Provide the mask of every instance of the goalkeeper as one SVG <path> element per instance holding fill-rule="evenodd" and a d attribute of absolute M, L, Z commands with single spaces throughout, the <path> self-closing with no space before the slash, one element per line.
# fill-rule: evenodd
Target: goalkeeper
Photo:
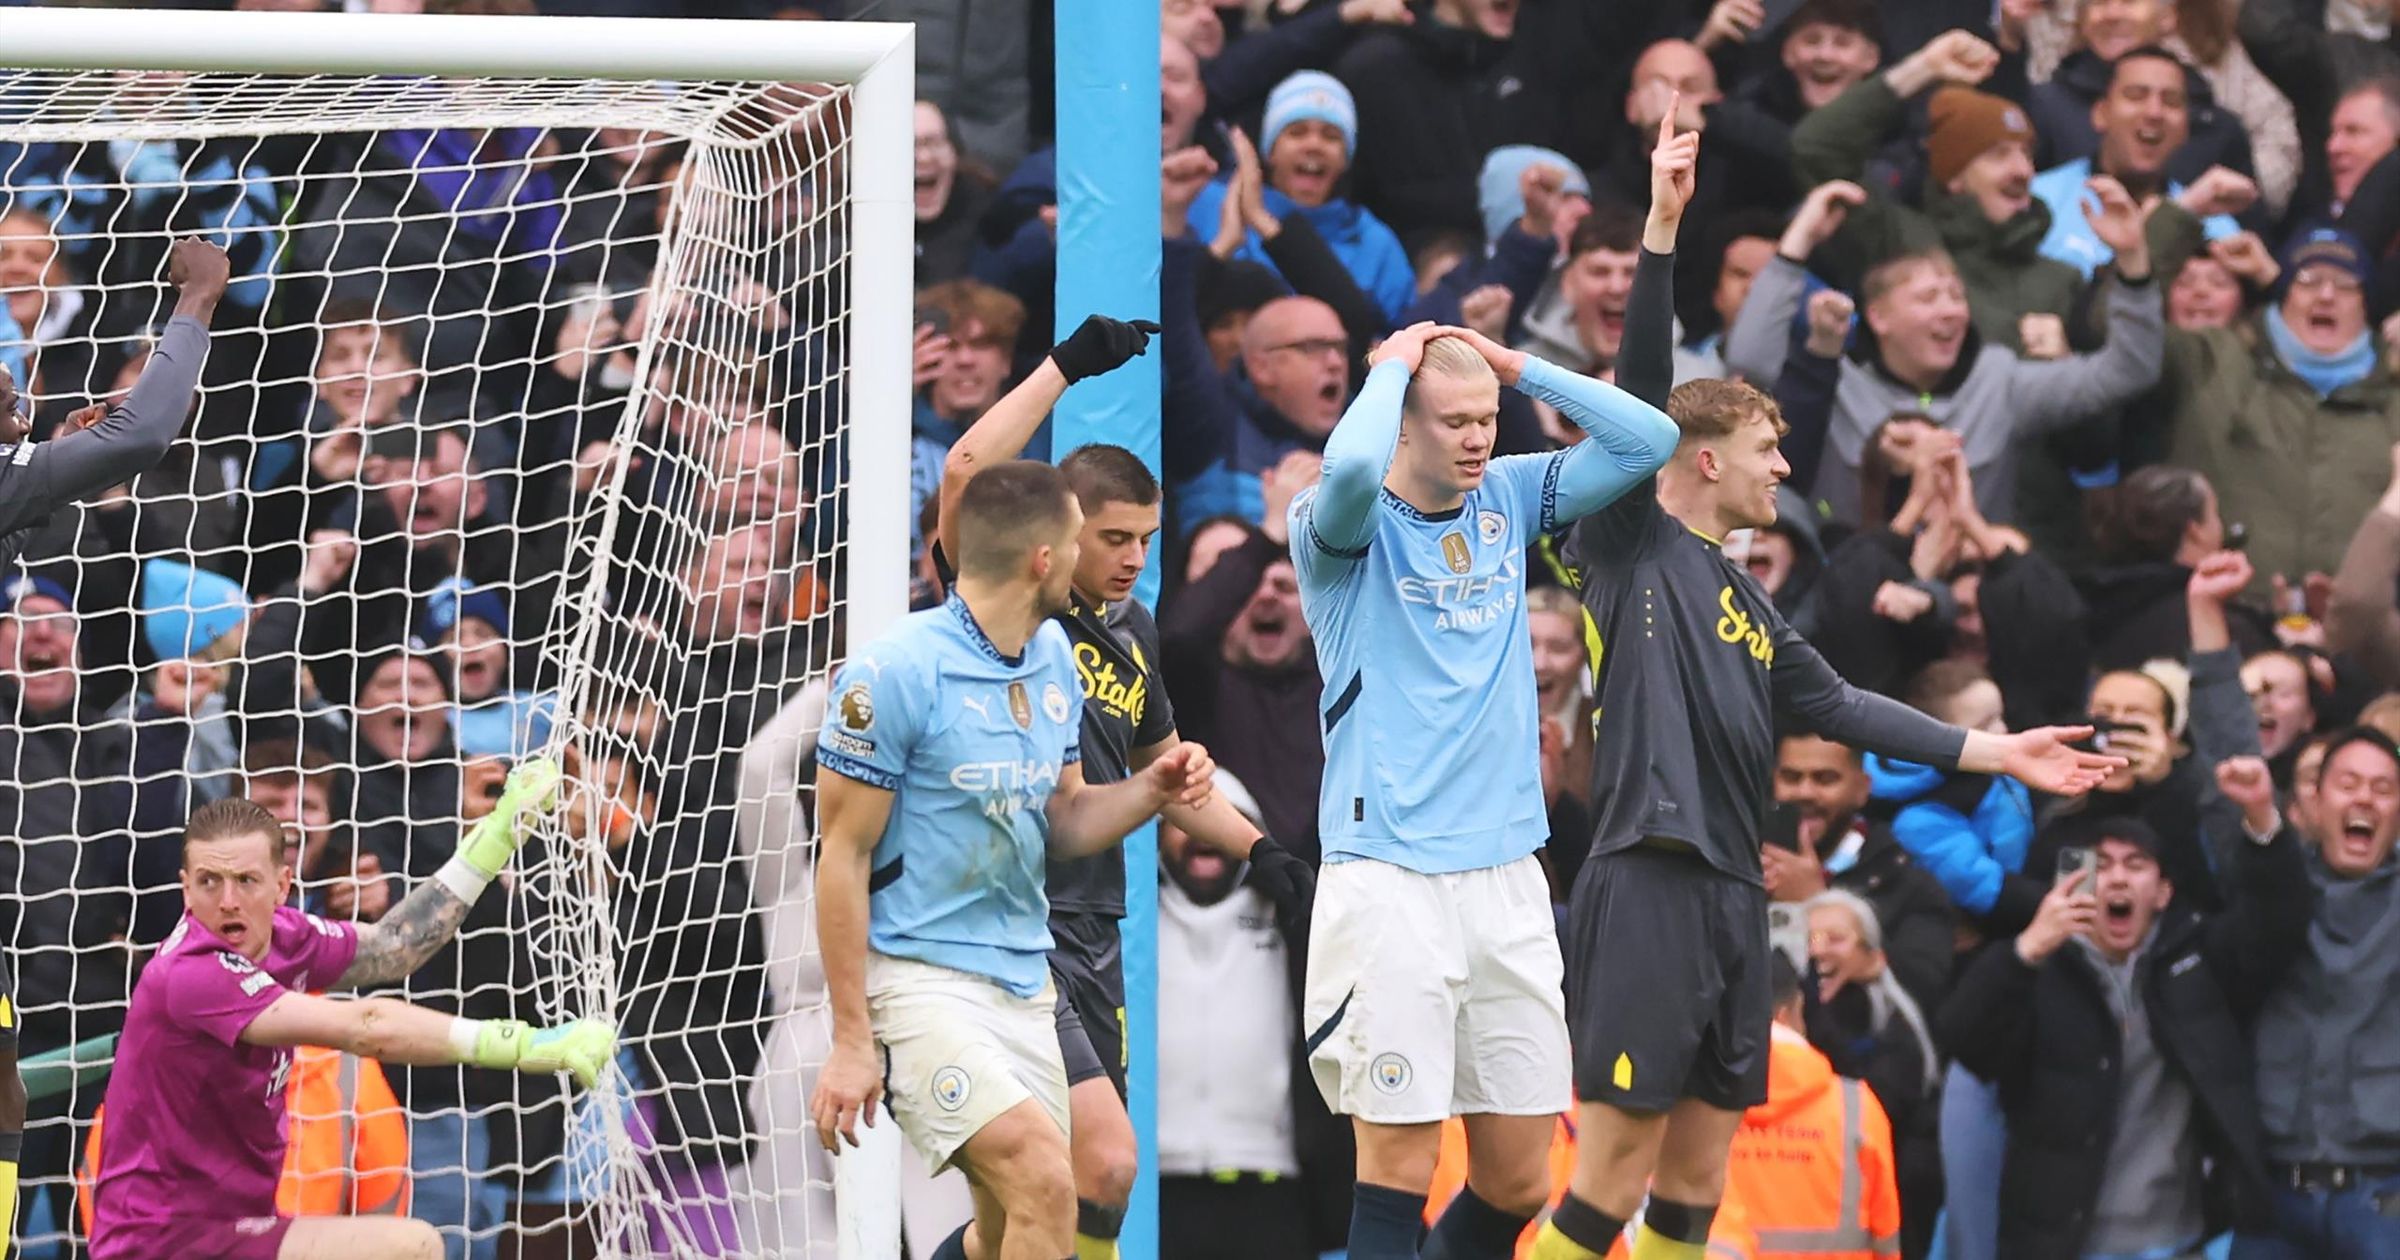
<path fill-rule="evenodd" d="M 559 773 L 555 763 L 537 758 L 513 772 L 496 808 L 473 829 L 438 874 L 372 925 L 325 920 L 292 908 L 283 827 L 262 806 L 241 797 L 215 801 L 194 812 L 183 838 L 184 918 L 143 972 L 133 994 L 105 1099 L 113 1123 L 105 1126 L 91 1240 L 93 1260 L 195 1255 L 240 1260 L 335 1256 L 348 1260 L 436 1260 L 441 1242 L 429 1223 L 395 1218 L 285 1218 L 275 1215 L 277 1182 L 286 1156 L 285 1087 L 295 1045 L 325 1046 L 388 1062 L 419 1065 L 463 1064 L 536 1073 L 568 1072 L 588 1088 L 614 1054 L 615 1033 L 599 1020 L 534 1030 L 522 1022 L 467 1020 L 388 998 L 332 999 L 306 991 L 386 985 L 406 977 L 454 935 L 470 907 L 523 843 L 533 817 L 553 801 Z"/>
<path fill-rule="evenodd" d="M 1052 617 L 1070 642 L 1084 699 L 1080 734 L 1085 778 L 1094 785 L 1118 782 L 1141 772 L 1181 742 L 1160 671 L 1159 633 L 1149 613 L 1131 596 L 1161 523 L 1161 488 L 1137 456 L 1122 447 L 1097 443 L 1079 447 L 1058 463 L 1084 514 L 1067 607 Z M 1048 960 L 1058 993 L 1054 1015 L 1070 1088 L 1071 1140 L 1078 1204 L 1076 1242 L 1079 1260 L 1112 1258 L 1136 1170 L 1135 1137 L 1125 1107 L 1124 985 L 1118 924 L 1124 915 L 1127 871 L 1123 852 L 1114 846 L 1096 855 L 1050 860 L 1046 876 L 1053 944 Z M 1019 385 L 985 412 L 948 453 L 940 494 L 936 559 L 954 554 L 959 542 L 959 502 L 976 473 L 1016 457 L 1073 382 L 1112 371 L 1144 352 L 1157 326 L 1092 314 Z M 1250 864 L 1249 882 L 1268 897 L 1288 931 L 1306 923 L 1315 877 L 1306 862 L 1266 836 L 1222 797 L 1212 797 L 1206 808 L 1168 810 L 1168 818 L 1205 846 Z M 990 1254 L 989 1244 L 969 1250 L 964 1227 L 933 1254 L 935 1260 Z"/>
<path fill-rule="evenodd" d="M 90 406 L 73 414 L 63 435 L 45 444 L 30 440 L 30 404 L 7 369 L 0 366 L 0 570 L 12 567 L 29 537 L 60 507 L 132 479 L 161 460 L 190 412 L 208 346 L 208 324 L 228 285 L 229 265 L 223 250 L 196 237 L 177 240 L 170 254 L 170 279 L 181 291 L 168 326 L 127 399 L 115 408 Z M 26 1099 L 16 1065 L 18 1021 L 9 974 L 0 968 L 0 1244 L 13 1237 Z"/>

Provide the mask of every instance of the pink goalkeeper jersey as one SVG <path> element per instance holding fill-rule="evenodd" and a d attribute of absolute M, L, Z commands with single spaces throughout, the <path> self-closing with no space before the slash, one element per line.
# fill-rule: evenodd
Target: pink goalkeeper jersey
<path fill-rule="evenodd" d="M 332 988 L 353 960 L 359 944 L 354 926 L 283 907 L 275 912 L 271 949 L 260 965 L 243 957 L 188 913 L 143 971 L 135 988 L 107 1090 L 91 1250 L 94 1260 L 138 1254 L 146 1233 L 165 1221 L 273 1217 L 286 1146 L 286 1084 L 293 1053 L 288 1049 L 244 1045 L 238 1038 L 250 1022 L 286 992 Z"/>

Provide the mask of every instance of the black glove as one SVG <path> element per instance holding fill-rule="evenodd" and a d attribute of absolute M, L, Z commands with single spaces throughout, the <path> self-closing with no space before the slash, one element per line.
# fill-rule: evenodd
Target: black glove
<path fill-rule="evenodd" d="M 1246 883 L 1271 901 L 1279 929 L 1285 934 L 1287 947 L 1304 954 L 1316 887 L 1316 872 L 1305 860 L 1262 833 L 1249 855 Z"/>
<path fill-rule="evenodd" d="M 1146 350 L 1150 337 L 1162 331 L 1159 324 L 1147 320 L 1123 321 L 1093 313 L 1076 330 L 1052 349 L 1049 356 L 1070 384 L 1114 370 Z"/>

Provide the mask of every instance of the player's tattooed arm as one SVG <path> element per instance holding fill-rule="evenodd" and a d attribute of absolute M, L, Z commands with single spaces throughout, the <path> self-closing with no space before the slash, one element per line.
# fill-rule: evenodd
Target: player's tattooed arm
<path fill-rule="evenodd" d="M 497 878 L 523 844 L 535 819 L 554 805 L 562 771 L 558 762 L 547 756 L 536 756 L 519 763 L 509 774 L 497 798 L 460 840 L 456 851 L 443 866 L 373 925 L 361 927 L 358 952 L 340 982 L 346 988 L 392 983 L 414 972 L 455 935 L 469 910 L 491 880 Z"/>
<path fill-rule="evenodd" d="M 426 880 L 376 923 L 359 925 L 360 938 L 357 953 L 338 983 L 343 988 L 362 988 L 395 983 L 411 974 L 454 937 L 471 907 L 440 881 Z"/>

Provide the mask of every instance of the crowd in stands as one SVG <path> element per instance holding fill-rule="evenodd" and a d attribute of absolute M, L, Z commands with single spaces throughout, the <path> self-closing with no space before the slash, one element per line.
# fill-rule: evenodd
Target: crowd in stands
<path fill-rule="evenodd" d="M 1970 728 L 2084 723 L 2129 765 L 2082 802 L 1800 736 L 1781 743 L 1764 871 L 1782 957 L 1771 1097 L 1736 1139 L 1725 1253 L 2182 1259 L 2231 1234 L 2235 1259 L 2400 1257 L 2400 322 L 2400 20 L 2377 0 L 1161 0 L 1162 662 L 1182 734 L 1214 749 L 1227 792 L 1290 848 L 1315 855 L 1323 696 L 1284 525 L 1379 336 L 1421 318 L 1456 323 L 1603 379 L 1616 367 L 1659 123 L 1702 134 L 1696 196 L 1678 247 L 1676 380 L 1735 375 L 1772 392 L 1790 429 L 1778 524 L 1720 542 L 1849 678 Z M 805 1065 L 823 1056 L 807 894 L 807 773 L 837 635 L 845 494 L 899 492 L 845 481 L 824 297 L 849 281 L 837 260 L 798 282 L 653 286 L 660 237 L 691 177 L 675 142 L 611 128 L 0 145 L 0 352 L 44 439 L 130 387 L 156 328 L 159 255 L 173 231 L 221 233 L 235 262 L 201 407 L 160 466 L 39 530 L 0 595 L 0 916 L 28 1058 L 115 1032 L 141 958 L 175 923 L 175 837 L 192 807 L 238 791 L 287 822 L 308 910 L 373 919 L 440 866 L 521 753 L 569 732 L 571 829 L 606 852 L 627 1052 L 655 1242 L 725 1256 L 832 1243 L 827 1162 L 799 1131 Z M 949 444 L 1041 357 L 1052 328 L 1059 172 L 1049 133 L 1051 6 L 1031 0 L 667 4 L 654 0 L 356 0 L 351 9 L 916 20 L 912 582 L 919 607 L 942 597 L 927 530 Z M 1298 1070 L 1297 943 L 1224 861 L 1162 835 L 1160 1170 L 1167 1255 L 1299 1258 L 1341 1248 L 1351 1177 L 1347 1137 Z M 408 1153 L 295 1146 L 353 1177 L 286 1201 L 433 1219 L 457 1258 L 501 1255 L 501 1223 L 554 1224 L 589 1192 L 575 1124 L 554 1086 L 460 1069 L 390 1069 Z M 1563 908 L 1588 838 L 1597 641 L 1549 539 L 1527 553 L 1554 899 Z M 522 880 L 409 983 L 411 999 L 488 1018 L 532 1015 L 557 973 L 563 913 Z M 29 1222 L 68 1235 L 97 1086 L 36 1098 L 23 1161 Z M 1513 392 L 1501 412 L 1501 452 L 1546 451 L 1581 434 Z M 964 1217 L 963 1193 L 914 1185 L 909 1233 L 921 1249 Z M 567 689 L 556 641 L 587 620 L 612 687 Z M 712 375 L 630 352 L 652 327 L 744 366 Z M 379 1096 L 331 1060 L 292 1082 L 310 1098 Z M 559 1228 L 508 1241 L 509 1255 L 565 1254 Z M 238 9 L 334 9 L 332 0 L 233 0 Z"/>

